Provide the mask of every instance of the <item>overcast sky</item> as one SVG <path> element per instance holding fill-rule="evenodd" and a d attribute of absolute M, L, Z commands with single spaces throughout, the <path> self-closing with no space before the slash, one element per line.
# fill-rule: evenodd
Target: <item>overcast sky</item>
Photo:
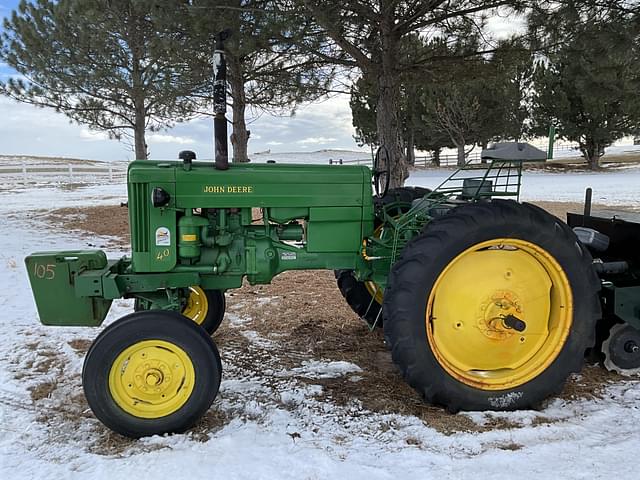
<path fill-rule="evenodd" d="M 132 159 L 133 153 L 127 144 L 107 139 L 105 134 L 92 131 L 86 126 L 70 123 L 67 117 L 50 109 L 42 109 L 19 103 L 0 96 L 0 154 L 17 154 L 74 157 L 104 160 Z M 324 149 L 339 149 L 360 150 L 353 138 L 354 132 L 347 95 L 340 95 L 322 102 L 300 106 L 293 117 L 278 117 L 263 115 L 255 120 L 248 127 L 251 131 L 249 153 L 270 149 L 274 152 L 313 151 Z M 181 124 L 170 130 L 147 135 L 151 158 L 174 159 L 180 150 L 189 149 L 196 151 L 199 158 L 211 158 L 213 154 L 212 140 L 213 136 L 212 120 L 208 117 Z M 18 6 L 19 0 L 0 0 L 0 17 L 7 17 Z M 0 63 L 0 77 L 4 80 L 16 73 L 5 64 Z"/>
<path fill-rule="evenodd" d="M 70 123 L 67 117 L 50 109 L 42 109 L 18 103 L 0 95 L 0 154 L 60 156 L 104 160 L 130 160 L 134 156 L 131 148 L 125 143 L 107 139 L 105 134 L 89 130 L 87 126 Z M 278 117 L 263 115 L 250 123 L 251 137 L 249 144 L 249 153 L 269 150 L 273 152 L 312 151 L 327 149 L 369 150 L 359 148 L 353 138 L 354 132 L 347 95 L 339 95 L 325 101 L 299 107 L 294 117 Z M 198 158 L 211 158 L 213 154 L 212 140 L 213 134 L 212 120 L 208 117 L 177 125 L 174 129 L 146 135 L 151 158 L 160 159 L 175 159 L 180 150 L 188 149 L 196 151 Z M 505 35 L 517 28 L 521 21 L 517 19 L 496 19 L 491 22 L 493 31 L 499 36 Z M 0 0 L 0 18 L 6 17 L 18 6 L 19 0 Z M 0 78 L 4 80 L 17 73 L 0 62 Z"/>

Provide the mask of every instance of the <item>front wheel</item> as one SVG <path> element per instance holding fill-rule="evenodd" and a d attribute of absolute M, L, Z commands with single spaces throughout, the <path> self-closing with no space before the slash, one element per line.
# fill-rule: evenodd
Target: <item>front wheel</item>
<path fill-rule="evenodd" d="M 176 312 L 152 310 L 127 315 L 107 327 L 95 340 L 87 353 L 82 373 L 82 382 L 87 401 L 94 414 L 101 422 L 114 431 L 132 438 L 175 432 L 182 432 L 191 427 L 208 409 L 217 395 L 221 379 L 221 363 L 218 351 L 210 336 L 192 321 Z"/>
<path fill-rule="evenodd" d="M 423 232 L 408 244 L 390 274 L 383 305 L 385 335 L 393 356 L 408 382 L 429 402 L 446 406 L 450 411 L 467 410 L 510 410 L 535 407 L 545 398 L 560 391 L 569 374 L 581 369 L 585 350 L 593 345 L 595 324 L 600 312 L 598 296 L 599 282 L 591 266 L 591 256 L 580 245 L 569 227 L 535 206 L 508 201 L 495 200 L 461 207 L 428 224 Z"/>

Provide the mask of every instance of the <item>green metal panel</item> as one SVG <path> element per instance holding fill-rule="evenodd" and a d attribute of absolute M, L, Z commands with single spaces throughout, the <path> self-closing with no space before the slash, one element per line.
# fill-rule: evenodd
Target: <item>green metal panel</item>
<path fill-rule="evenodd" d="M 176 181 L 175 172 L 175 167 L 182 164 L 174 161 L 159 161 L 139 160 L 130 163 L 128 169 L 128 183 L 146 183 L 151 182 L 172 183 Z"/>
<path fill-rule="evenodd" d="M 310 252 L 360 252 L 362 240 L 362 207 L 325 207 L 323 208 L 311 208 L 307 233 L 308 245 L 306 249 Z"/>
<path fill-rule="evenodd" d="M 133 255 L 140 253 L 147 254 L 149 250 L 148 224 L 149 220 L 150 199 L 149 186 L 147 183 L 135 183 L 129 182 L 128 187 L 128 197 L 129 219 Z M 146 254 L 141 258 L 146 259 Z"/>
<path fill-rule="evenodd" d="M 175 266 L 177 259 L 176 249 L 177 241 L 175 201 L 175 183 L 154 182 L 150 184 L 140 183 L 129 183 L 129 217 L 131 236 L 133 264 L 135 271 L 148 272 L 163 272 L 171 270 Z M 171 197 L 170 203 L 165 208 L 154 208 L 151 203 L 151 193 L 154 187 L 163 188 Z M 158 168 L 161 172 L 166 173 L 167 168 Z M 129 176 L 136 171 L 130 168 Z M 147 167 L 142 171 L 149 171 Z"/>
<path fill-rule="evenodd" d="M 369 168 L 362 166 L 292 165 L 278 164 L 231 164 L 228 171 L 215 170 L 210 163 L 195 163 L 191 171 L 184 171 L 180 165 L 176 169 L 176 183 L 177 207 L 186 208 L 280 207 L 295 208 L 318 206 L 361 206 L 363 202 L 362 193 L 362 184 L 365 173 L 370 177 Z"/>
<path fill-rule="evenodd" d="M 149 267 L 143 271 L 156 272 L 168 272 L 176 265 L 177 259 L 177 255 L 178 233 L 176 227 L 176 213 L 174 208 L 176 203 L 175 194 L 175 184 L 171 183 L 154 183 L 150 187 L 159 187 L 166 191 L 171 197 L 168 207 L 156 208 L 150 205 L 149 216 L 149 251 Z M 137 264 L 134 264 L 135 270 L 139 270 Z M 149 197 L 148 202 L 152 202 Z"/>
<path fill-rule="evenodd" d="M 77 295 L 75 281 L 85 271 L 92 272 L 99 271 L 107 265 L 107 260 L 104 252 L 95 250 L 85 251 L 37 252 L 27 257 L 25 261 L 31 285 L 41 322 L 46 325 L 87 326 L 96 326 L 101 324 L 107 313 L 112 301 L 103 299 L 103 293 L 100 276 L 93 277 L 84 290 L 83 296 Z"/>
<path fill-rule="evenodd" d="M 615 314 L 622 320 L 628 323 L 634 327 L 640 330 L 640 286 L 634 286 L 630 287 L 616 287 L 614 291 L 615 295 Z"/>
<path fill-rule="evenodd" d="M 270 220 L 280 223 L 285 223 L 295 219 L 304 218 L 308 218 L 309 214 L 309 209 L 304 207 L 289 207 L 291 208 L 283 207 L 270 207 L 269 210 L 269 216 Z"/>

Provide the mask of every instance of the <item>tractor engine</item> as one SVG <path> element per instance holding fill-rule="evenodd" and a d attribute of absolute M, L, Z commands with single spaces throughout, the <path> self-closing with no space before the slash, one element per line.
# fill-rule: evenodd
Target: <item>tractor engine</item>
<path fill-rule="evenodd" d="M 203 287 L 209 289 L 227 289 L 241 286 L 244 275 L 250 283 L 267 283 L 278 273 L 290 269 L 344 268 L 353 269 L 364 238 L 373 232 L 373 214 L 371 176 L 367 168 L 355 166 L 330 168 L 312 165 L 256 164 L 248 165 L 234 164 L 226 171 L 217 170 L 209 163 L 139 161 L 130 164 L 128 180 L 132 252 L 131 273 L 196 272 L 201 276 Z"/>

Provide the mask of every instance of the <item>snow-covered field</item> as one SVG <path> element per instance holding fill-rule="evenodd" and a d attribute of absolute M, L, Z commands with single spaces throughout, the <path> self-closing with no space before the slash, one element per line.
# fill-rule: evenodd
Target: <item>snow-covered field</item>
<path fill-rule="evenodd" d="M 79 377 L 82 366 L 82 351 L 100 329 L 43 327 L 38 323 L 22 258 L 35 250 L 87 248 L 87 241 L 73 232 L 52 234 L 50 226 L 43 220 L 42 209 L 101 204 L 116 205 L 126 197 L 125 185 L 94 185 L 79 188 L 25 187 L 0 190 L 0 305 L 3 332 L 0 336 L 0 478 L 11 480 L 53 478 L 123 479 L 141 475 L 147 478 L 356 479 L 402 479 L 407 478 L 468 479 L 638 478 L 634 454 L 640 447 L 640 381 L 622 379 L 606 387 L 603 394 L 591 399 L 553 400 L 541 411 L 466 414 L 479 429 L 445 433 L 415 417 L 366 411 L 356 397 L 347 406 L 320 399 L 322 380 L 343 376 L 356 383 L 367 366 L 318 358 L 285 370 L 269 361 L 269 353 L 278 346 L 251 329 L 251 319 L 234 312 L 233 304 L 227 317 L 232 329 L 262 355 L 264 376 L 243 368 L 232 343 L 221 351 L 225 368 L 220 395 L 210 411 L 211 428 L 206 422 L 196 432 L 129 442 L 106 431 L 88 411 L 79 408 L 83 404 Z M 640 167 L 597 174 L 525 172 L 523 199 L 581 201 L 585 186 L 594 187 L 596 202 L 640 206 Z M 435 187 L 446 174 L 439 171 L 422 171 L 412 174 L 409 184 Z M 130 302 L 115 301 L 108 322 L 130 311 Z M 100 245 L 107 240 L 95 239 L 90 243 Z M 112 257 L 123 252 L 110 251 Z"/>

